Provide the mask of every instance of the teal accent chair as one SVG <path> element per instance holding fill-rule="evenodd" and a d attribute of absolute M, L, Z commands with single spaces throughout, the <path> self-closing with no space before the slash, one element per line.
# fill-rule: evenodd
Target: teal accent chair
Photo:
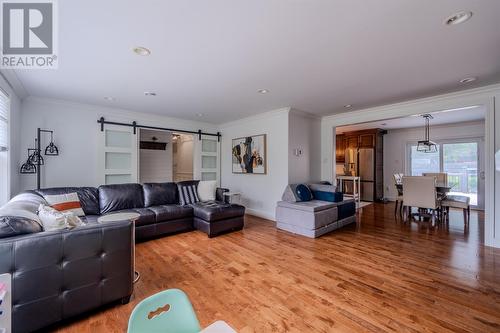
<path fill-rule="evenodd" d="M 128 328 L 127 333 L 197 333 L 201 331 L 200 325 L 191 303 L 186 295 L 182 290 L 176 289 L 169 289 L 150 296 L 139 303 L 134 309 L 129 319 Z"/>

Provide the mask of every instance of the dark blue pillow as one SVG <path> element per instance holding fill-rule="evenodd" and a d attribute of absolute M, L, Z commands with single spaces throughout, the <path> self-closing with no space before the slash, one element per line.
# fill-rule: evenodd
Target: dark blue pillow
<path fill-rule="evenodd" d="M 305 185 L 303 184 L 301 184 L 297 186 L 295 190 L 297 195 L 301 202 L 302 201 L 308 201 L 312 200 L 313 197 L 311 192 L 309 188 Z"/>
<path fill-rule="evenodd" d="M 339 202 L 343 201 L 343 193 L 339 192 L 335 192 L 317 191 L 312 191 L 312 192 L 314 199 L 323 201 L 334 202 Z"/>

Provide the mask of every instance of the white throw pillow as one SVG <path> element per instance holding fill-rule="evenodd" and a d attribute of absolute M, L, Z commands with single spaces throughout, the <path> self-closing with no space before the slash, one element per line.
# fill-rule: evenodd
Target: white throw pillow
<path fill-rule="evenodd" d="M 215 200 L 215 194 L 217 186 L 217 182 L 215 180 L 213 181 L 200 181 L 198 185 L 198 196 L 201 202 L 202 201 L 211 201 Z"/>
<path fill-rule="evenodd" d="M 44 231 L 48 231 L 69 228 L 78 226 L 83 224 L 80 218 L 72 212 L 61 212 L 49 206 L 41 204 L 38 211 L 38 215 L 43 225 Z"/>
<path fill-rule="evenodd" d="M 77 193 L 76 193 L 71 193 L 55 195 L 45 195 L 44 198 L 51 207 L 61 212 L 73 212 L 77 216 L 86 216 L 83 210 Z"/>

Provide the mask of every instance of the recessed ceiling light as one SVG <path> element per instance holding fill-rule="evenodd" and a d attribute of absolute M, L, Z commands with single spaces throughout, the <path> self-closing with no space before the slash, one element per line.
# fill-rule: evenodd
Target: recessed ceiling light
<path fill-rule="evenodd" d="M 473 14 L 469 11 L 461 11 L 459 12 L 454 14 L 450 16 L 445 20 L 445 24 L 448 25 L 455 25 L 460 24 L 465 22 L 471 18 Z"/>
<path fill-rule="evenodd" d="M 351 104 L 348 104 L 344 105 L 344 108 L 350 108 L 353 106 Z"/>
<path fill-rule="evenodd" d="M 256 92 L 263 94 L 265 94 L 269 93 L 269 90 L 268 89 L 260 89 Z"/>
<path fill-rule="evenodd" d="M 458 82 L 463 83 L 469 83 L 474 81 L 477 79 L 474 77 L 469 77 L 462 79 Z"/>
<path fill-rule="evenodd" d="M 147 96 L 155 96 L 158 95 L 154 92 L 144 92 L 144 95 Z"/>
<path fill-rule="evenodd" d="M 203 117 L 203 113 L 197 113 L 196 116 L 199 117 Z"/>
<path fill-rule="evenodd" d="M 117 100 L 113 97 L 109 96 L 105 96 L 104 99 L 108 101 L 114 101 Z"/>
<path fill-rule="evenodd" d="M 149 56 L 151 53 L 152 52 L 148 49 L 144 47 L 135 47 L 134 49 L 133 47 L 133 52 L 137 54 L 137 55 L 144 56 Z"/>

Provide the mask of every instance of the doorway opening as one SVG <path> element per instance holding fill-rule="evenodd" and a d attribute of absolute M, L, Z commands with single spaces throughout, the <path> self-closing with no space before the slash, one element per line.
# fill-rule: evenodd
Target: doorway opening
<path fill-rule="evenodd" d="M 369 185 L 369 190 L 377 190 L 376 183 L 381 184 L 382 195 L 375 196 L 374 201 L 385 200 L 394 201 L 399 195 L 393 180 L 396 174 L 420 176 L 426 173 L 445 173 L 450 195 L 464 195 L 470 197 L 471 208 L 483 210 L 485 205 L 485 157 L 484 148 L 486 108 L 479 105 L 431 112 L 432 118 L 430 125 L 430 138 L 436 145 L 435 151 L 425 152 L 417 150 L 418 142 L 424 138 L 424 120 L 421 114 L 411 116 L 336 127 L 336 151 L 335 155 L 336 165 L 335 170 L 337 176 L 361 176 L 361 184 L 375 182 L 375 187 Z M 380 148 L 373 148 L 378 156 L 368 156 L 369 160 L 359 154 L 368 140 L 366 135 L 370 133 L 383 133 Z M 366 185 L 361 187 L 361 197 L 364 201 L 372 196 L 366 194 Z M 361 165 L 368 165 L 370 170 L 366 170 Z M 347 191 L 351 190 L 349 185 Z"/>
<path fill-rule="evenodd" d="M 139 183 L 146 183 L 174 182 L 193 179 L 193 156 L 194 152 L 193 145 L 193 135 L 181 134 L 175 132 L 144 129 L 140 129 L 139 140 Z"/>

